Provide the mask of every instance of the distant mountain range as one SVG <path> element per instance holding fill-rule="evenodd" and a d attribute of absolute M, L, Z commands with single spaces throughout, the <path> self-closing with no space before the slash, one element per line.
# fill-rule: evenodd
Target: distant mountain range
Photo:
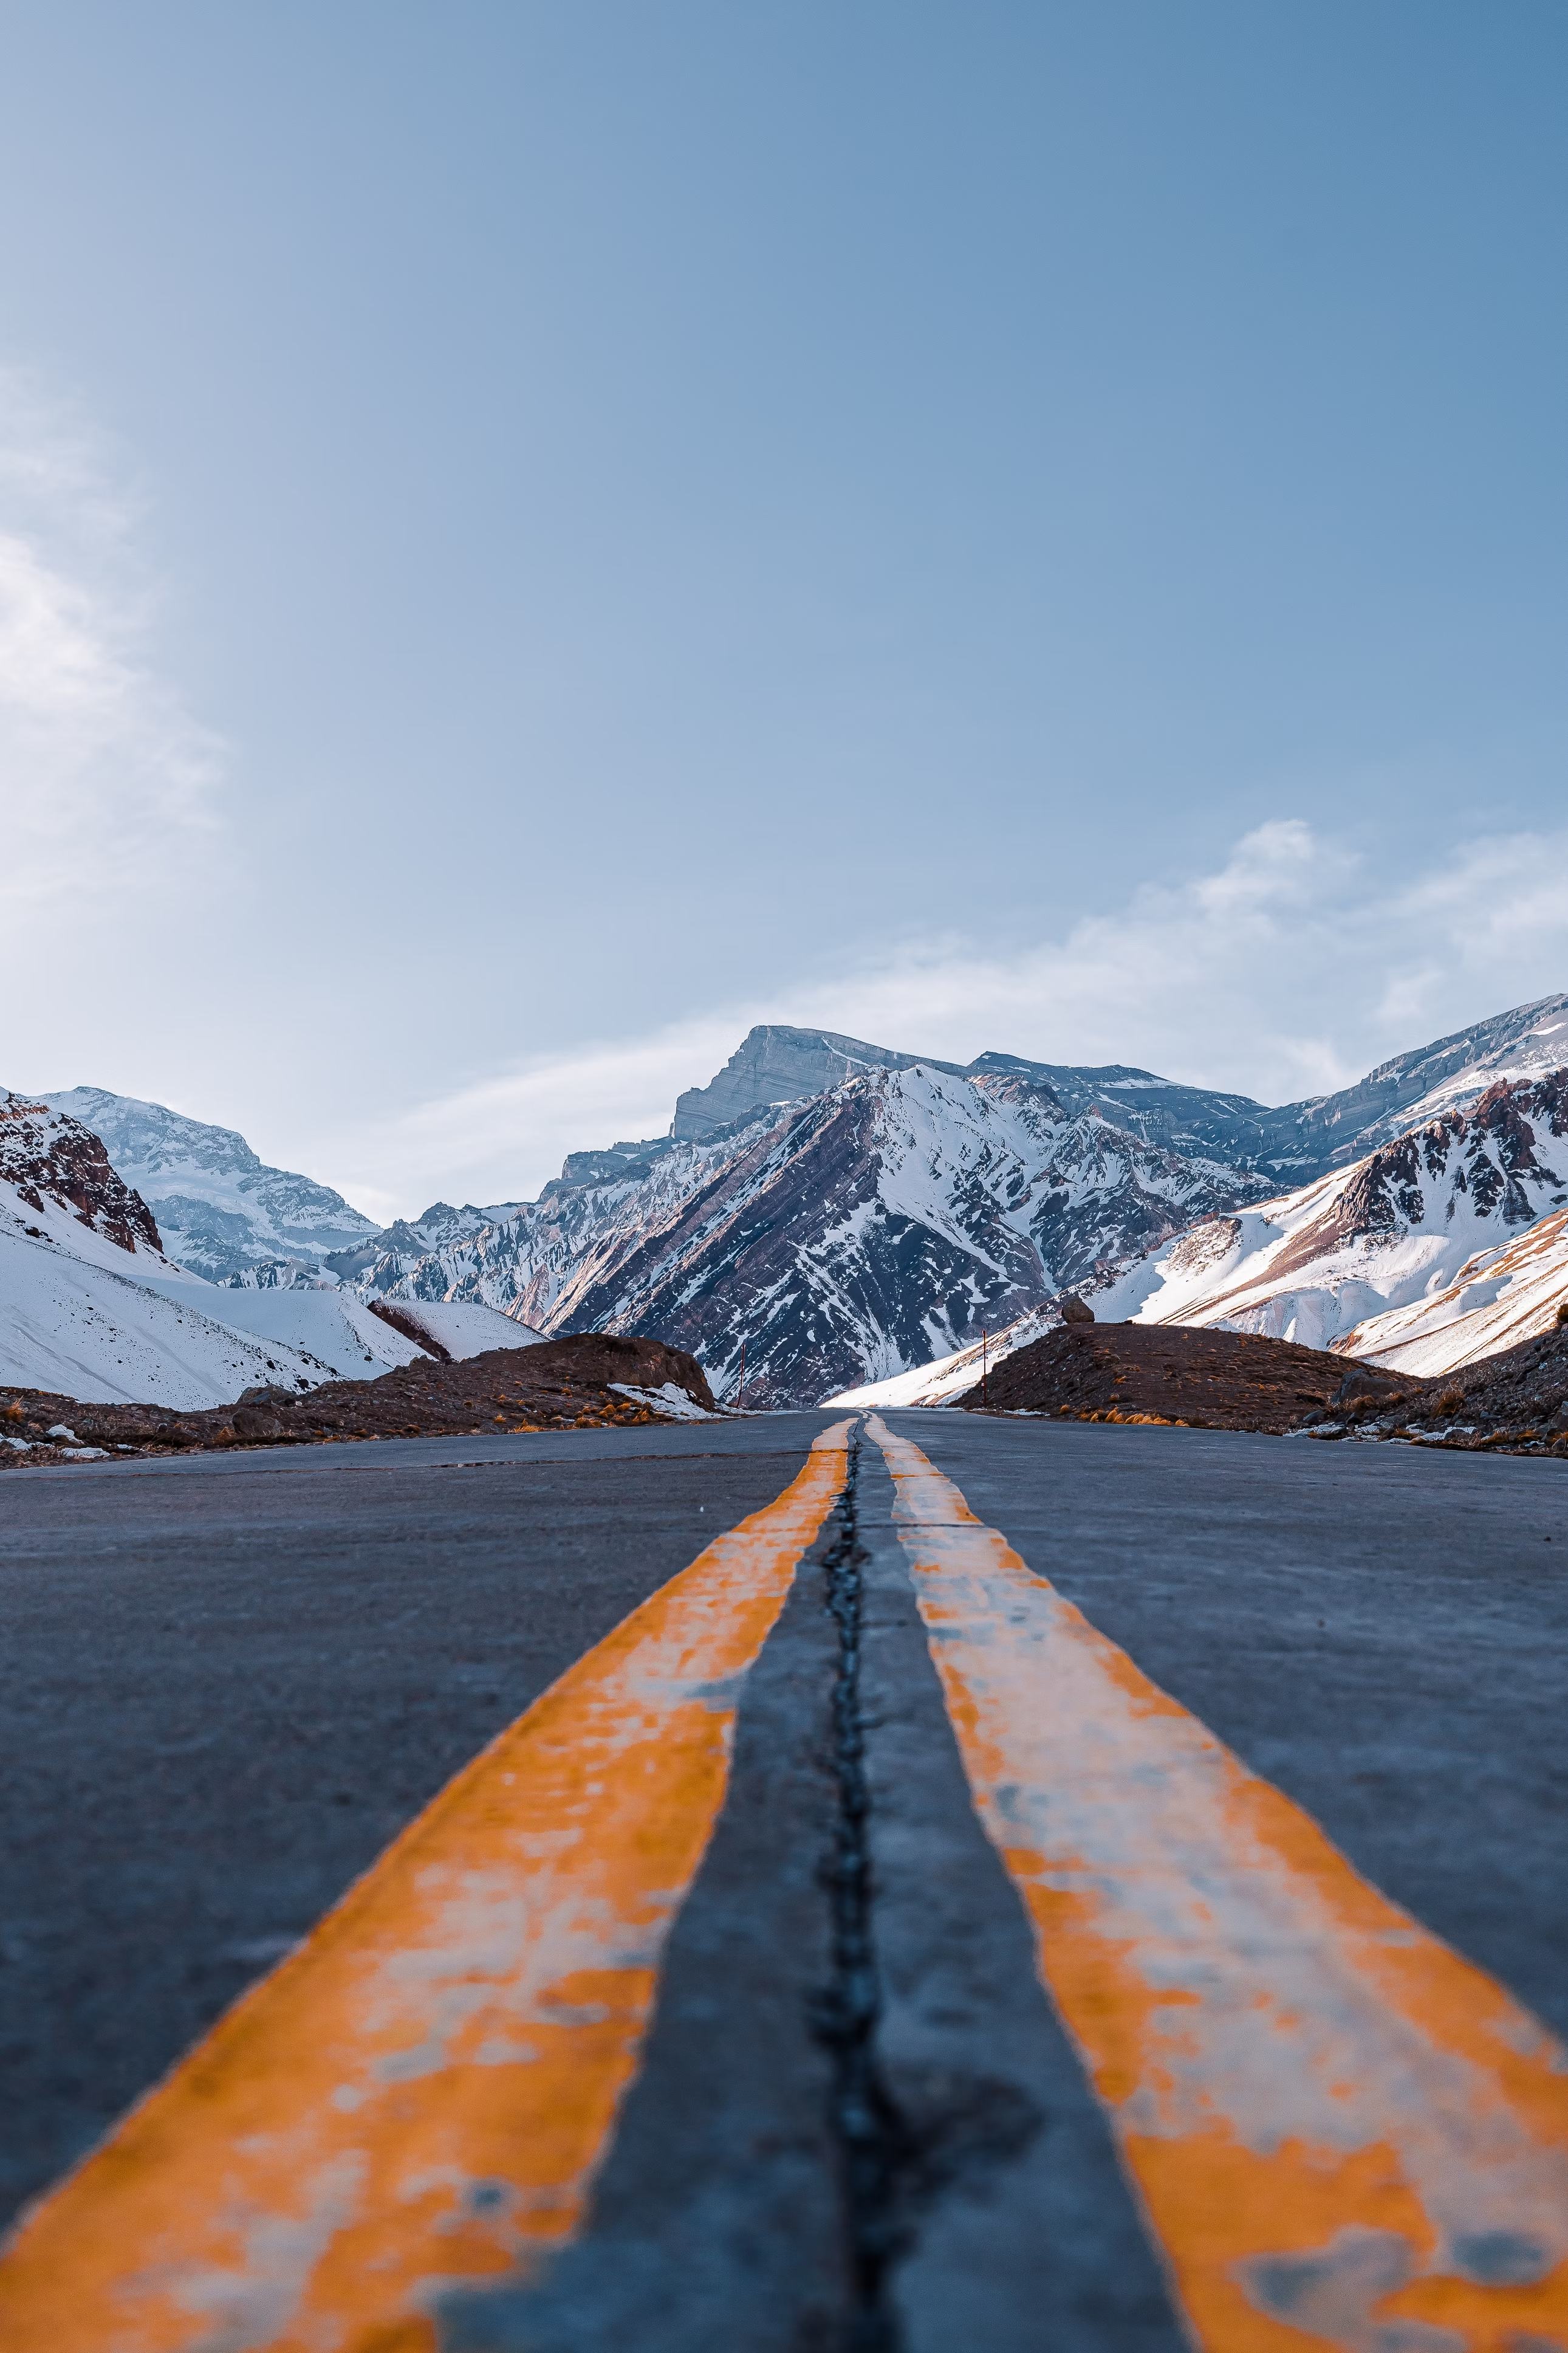
<path fill-rule="evenodd" d="M 182 1115 L 163 1107 L 86 1085 L 41 1097 L 49 1107 L 79 1122 L 101 1139 L 115 1167 L 155 1215 L 169 1256 L 214 1282 L 291 1261 L 314 1267 L 330 1253 L 352 1248 L 379 1231 L 375 1222 L 354 1209 L 334 1190 L 308 1177 L 267 1166 L 238 1133 Z"/>
<path fill-rule="evenodd" d="M 246 1291 L 341 1290 L 344 1299 L 478 1303 L 549 1332 L 639 1330 L 700 1354 L 719 1395 L 737 1395 L 744 1350 L 747 1403 L 795 1404 L 926 1368 L 928 1389 L 963 1377 L 966 1351 L 994 1332 L 1004 1347 L 1050 1325 L 1062 1290 L 1080 1289 L 1106 1313 L 1241 1324 L 1368 1352 L 1461 1324 L 1479 1304 L 1468 1275 L 1453 1314 L 1439 1303 L 1478 1250 L 1509 1250 L 1562 1207 L 1519 1159 L 1521 1147 L 1556 1182 L 1553 1073 L 1568 1068 L 1568 993 L 1514 1009 L 1388 1061 L 1340 1093 L 1276 1108 L 1127 1066 L 1059 1066 L 993 1052 L 961 1066 L 813 1029 L 758 1026 L 710 1084 L 681 1095 L 668 1135 L 574 1153 L 535 1202 L 433 1207 L 419 1218 L 379 1229 L 326 1186 L 264 1165 L 237 1134 L 92 1088 L 46 1099 L 102 1138 L 114 1168 L 155 1217 L 168 1257 L 201 1277 Z M 1383 1281 L 1419 1258 L 1428 1321 L 1391 1339 L 1377 1319 L 1413 1312 L 1406 1279 Z M 1531 1257 L 1532 1314 L 1551 1315 L 1555 1259 Z M 1439 1352 L 1512 1328 L 1506 1302 L 1500 1319 L 1456 1333 Z M 1442 1126 L 1442 1170 L 1433 1144 L 1383 1149 Z M 1481 1162 L 1505 1180 L 1483 1213 Z M 1422 1170 L 1418 1208 L 1401 1169 L 1414 1154 Z"/>
<path fill-rule="evenodd" d="M 482 1306 L 445 1303 L 387 1320 L 328 1275 L 325 1287 L 291 1284 L 218 1286 L 168 1256 L 150 1207 L 112 1165 L 100 1136 L 68 1113 L 0 1092 L 0 1385 L 56 1391 L 86 1401 L 145 1401 L 188 1409 L 229 1403 L 255 1385 L 305 1390 L 334 1378 L 372 1377 L 426 1355 L 468 1356 L 521 1338 L 518 1326 Z M 17 1444 L 0 1423 L 0 1444 Z"/>
<path fill-rule="evenodd" d="M 404 1298 L 479 1298 L 550 1330 L 639 1329 L 700 1352 L 718 1394 L 738 1394 L 743 1345 L 748 1402 L 799 1404 L 977 1347 L 988 1329 L 1005 1348 L 1047 1327 L 1067 1287 L 1112 1304 L 1118 1285 L 1188 1232 L 1254 1211 L 1289 1183 L 1332 1181 L 1389 1136 L 1483 1096 L 1505 1074 L 1520 1080 L 1568 1063 L 1568 994 L 1537 1002 L 1390 1060 L 1352 1090 L 1277 1109 L 1120 1064 L 1084 1070 L 988 1052 L 962 1069 L 826 1031 L 756 1028 L 713 1082 L 679 1098 L 670 1135 L 574 1155 L 539 1201 L 420 1258 L 391 1253 L 360 1277 Z M 1394 1303 L 1364 1282 L 1354 1314 L 1304 1307 L 1305 1278 L 1293 1295 L 1315 1341 Z"/>

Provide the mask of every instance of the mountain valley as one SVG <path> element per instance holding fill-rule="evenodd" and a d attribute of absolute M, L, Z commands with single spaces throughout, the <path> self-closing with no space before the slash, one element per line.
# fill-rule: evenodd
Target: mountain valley
<path fill-rule="evenodd" d="M 1394 1058 L 1340 1093 L 1276 1108 L 1123 1065 L 1061 1066 L 990 1051 L 960 1067 L 823 1030 L 754 1028 L 714 1080 L 680 1095 L 668 1135 L 574 1152 L 534 1201 L 432 1208 L 381 1228 L 325 1185 L 265 1165 L 238 1134 L 94 1087 L 11 1108 L 7 1236 L 51 1257 L 8 1277 L 7 1298 L 95 1286 L 96 1314 L 119 1282 L 157 1301 L 140 1314 L 200 1316 L 237 1345 L 210 1377 L 260 1362 L 299 1389 L 417 1357 L 414 1312 L 489 1314 L 483 1335 L 644 1334 L 700 1358 L 718 1398 L 755 1407 L 811 1404 L 828 1397 L 939 1403 L 972 1387 L 980 1369 L 1056 1328 L 1063 1292 L 1081 1292 L 1101 1319 L 1251 1331 L 1435 1375 L 1548 1328 L 1568 1287 L 1568 996 L 1559 994 Z M 64 1388 L 65 1368 L 120 1397 L 133 1368 L 121 1341 L 99 1337 L 62 1356 L 38 1340 L 0 1362 L 0 1376 Z M 90 1242 L 61 1170 L 97 1138 Z M 132 1353 L 146 1397 L 166 1396 L 195 1377 L 157 1370 L 152 1343 Z M 47 1193 L 28 1154 L 57 1167 Z M 55 1320 L 83 1330 L 81 1303 Z"/>

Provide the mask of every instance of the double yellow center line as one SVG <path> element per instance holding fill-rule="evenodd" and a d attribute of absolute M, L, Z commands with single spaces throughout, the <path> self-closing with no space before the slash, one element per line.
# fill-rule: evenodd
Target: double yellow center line
<path fill-rule="evenodd" d="M 738 1694 L 846 1478 L 847 1421 L 826 1433 L 779 1500 L 721 1537 L 595 1649 L 447 1788 L 320 1925 L 18 2228 L 0 2263 L 0 2348 L 29 2353 L 432 2353 L 445 2291 L 527 2271 L 577 2232 L 645 2041 L 666 1940 L 724 1805 Z M 1504 1990 L 1364 1881 L 1305 1812 L 1245 1766 L 984 1525 L 917 1447 L 871 1420 L 896 1488 L 895 1522 L 977 1812 L 1034 1925 L 1038 1968 L 1110 2116 L 1129 2179 L 1193 2339 L 1209 2353 L 1568 2353 L 1568 2054 Z"/>

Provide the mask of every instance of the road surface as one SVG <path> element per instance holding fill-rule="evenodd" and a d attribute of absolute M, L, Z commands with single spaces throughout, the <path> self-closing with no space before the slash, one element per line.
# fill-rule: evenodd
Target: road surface
<path fill-rule="evenodd" d="M 11 1474 L 0 1488 L 0 1588 L 5 1601 L 3 2194 L 25 2218 L 0 2267 L 0 2345 L 38 2353 L 342 2346 L 355 2353 L 855 2348 L 1347 2348 L 1347 2353 L 1534 2353 L 1568 2341 L 1568 1513 L 1561 1465 L 1226 1434 L 898 1413 L 782 1415 L 679 1428 L 348 1446 Z"/>

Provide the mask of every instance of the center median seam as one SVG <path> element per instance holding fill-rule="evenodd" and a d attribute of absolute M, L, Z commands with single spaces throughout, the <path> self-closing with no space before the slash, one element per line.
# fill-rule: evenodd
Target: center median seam
<path fill-rule="evenodd" d="M 897 2353 L 900 2333 L 886 2293 L 889 2272 L 906 2244 L 900 2219 L 900 2189 L 911 2156 L 910 2134 L 885 2082 L 876 2046 L 881 2005 L 874 1918 L 876 1894 L 869 1843 L 870 1804 L 861 1688 L 865 1551 L 858 1535 L 859 1437 L 850 1439 L 836 1533 L 824 1556 L 826 1609 L 837 1625 L 838 1651 L 832 1700 L 833 1772 L 838 1806 L 825 1873 L 831 1903 L 833 1976 L 816 2006 L 816 2027 L 834 2063 L 832 2122 L 840 2154 L 845 2227 L 855 2303 L 845 2336 L 845 2353 Z"/>

